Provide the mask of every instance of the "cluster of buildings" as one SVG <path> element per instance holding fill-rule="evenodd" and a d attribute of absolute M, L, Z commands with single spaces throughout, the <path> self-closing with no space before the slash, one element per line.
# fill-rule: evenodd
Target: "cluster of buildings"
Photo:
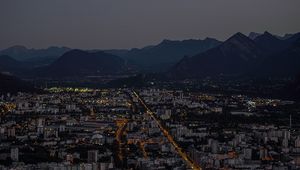
<path fill-rule="evenodd" d="M 91 169 L 115 169 L 114 149 L 115 133 L 117 129 L 116 122 L 117 119 L 125 117 L 129 114 L 128 99 L 126 95 L 118 90 L 78 90 L 74 91 L 59 89 L 59 93 L 53 90 L 43 94 L 36 94 L 20 93 L 16 95 L 0 95 L 1 107 L 0 130 L 0 169 L 82 169 L 86 170 Z"/>
<path fill-rule="evenodd" d="M 5 94 L 0 96 L 0 169 L 46 169 L 61 170 L 74 169 L 78 170 L 139 169 L 175 169 L 179 170 L 194 169 L 300 169 L 300 133 L 299 129 L 300 111 L 299 104 L 295 102 L 238 95 L 210 94 L 193 91 L 159 89 L 151 88 L 134 90 L 130 89 L 93 89 L 53 88 L 42 94 L 19 93 L 15 95 Z"/>
<path fill-rule="evenodd" d="M 184 92 L 180 90 L 148 89 L 143 89 L 138 92 L 155 114 L 155 115 L 171 134 L 175 140 L 200 167 L 205 168 L 220 169 L 224 168 L 229 169 L 300 169 L 300 151 L 299 142 L 300 138 L 299 125 L 299 119 L 300 109 L 299 104 L 292 101 L 286 101 L 253 97 L 241 95 L 205 94 L 197 92 Z"/>

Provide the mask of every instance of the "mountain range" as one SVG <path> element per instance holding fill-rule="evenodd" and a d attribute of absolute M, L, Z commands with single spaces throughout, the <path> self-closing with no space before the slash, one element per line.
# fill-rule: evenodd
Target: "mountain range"
<path fill-rule="evenodd" d="M 37 58 L 52 57 L 57 58 L 66 52 L 70 50 L 70 48 L 64 47 L 50 47 L 46 49 L 29 49 L 24 46 L 16 45 L 0 51 L 0 55 L 7 55 L 17 60 L 22 61 L 31 60 L 35 58 Z"/>
<path fill-rule="evenodd" d="M 275 35 L 276 34 L 273 35 L 272 33 L 272 35 L 281 40 L 285 40 L 293 36 L 295 34 L 286 33 L 288 34 L 284 34 L 283 36 Z M 250 32 L 248 35 L 249 38 L 253 40 L 257 37 L 263 34 L 264 33 Z"/>
<path fill-rule="evenodd" d="M 126 74 L 130 70 L 136 72 L 153 72 L 160 73 L 167 72 L 167 75 L 177 78 L 195 78 L 205 76 L 228 75 L 252 75 L 256 76 L 283 75 L 283 76 L 299 74 L 299 45 L 300 33 L 292 34 L 287 34 L 282 37 L 274 35 L 268 32 L 262 33 L 250 33 L 248 37 L 241 33 L 237 33 L 224 42 L 209 38 L 202 40 L 189 40 L 177 41 L 165 40 L 156 45 L 144 47 L 140 49 L 122 50 L 74 50 L 64 47 L 52 47 L 45 49 L 31 49 L 21 46 L 16 46 L 0 51 L 0 71 L 12 73 L 18 76 L 43 77 L 55 77 L 90 76 L 110 74 Z"/>
<path fill-rule="evenodd" d="M 152 46 L 148 46 L 140 49 L 122 50 L 110 50 L 106 52 L 108 52 L 119 56 L 126 60 L 133 65 L 136 65 L 139 70 L 151 72 L 164 71 L 168 69 L 177 62 L 185 56 L 192 56 L 218 46 L 222 42 L 211 38 L 207 38 L 203 40 L 195 40 L 193 39 L 180 41 L 164 40 L 160 43 L 156 45 Z"/>
<path fill-rule="evenodd" d="M 258 36 L 254 39 L 254 42 L 259 46 L 265 51 L 266 55 L 271 55 L 279 52 L 285 49 L 292 44 L 288 42 L 283 40 L 278 39 L 277 37 L 273 35 L 268 32 L 266 32 Z"/>
<path fill-rule="evenodd" d="M 164 40 L 160 43 L 156 45 L 151 46 L 147 46 L 141 49 L 135 48 L 128 50 L 89 50 L 87 51 L 92 52 L 103 51 L 120 57 L 123 59 L 133 68 L 141 71 L 154 72 L 164 71 L 167 70 L 185 56 L 191 56 L 203 52 L 220 44 L 222 42 L 211 38 L 207 38 L 203 40 L 199 40 L 193 39 L 180 41 Z M 18 61 L 21 62 L 29 68 L 33 68 L 37 67 L 46 66 L 52 63 L 65 53 L 72 49 L 65 47 L 50 47 L 46 49 L 29 49 L 23 46 L 14 46 L 0 51 L 0 56 L 3 55 L 9 56 Z"/>
<path fill-rule="evenodd" d="M 203 53 L 196 55 L 192 57 L 186 57 L 174 66 L 171 71 L 173 75 L 185 78 L 189 78 L 207 76 L 212 76 L 220 74 L 241 74 L 245 73 L 251 69 L 252 67 L 257 65 L 257 61 L 261 60 L 264 53 L 262 49 L 252 40 L 240 33 L 237 33 L 220 45 Z"/>
<path fill-rule="evenodd" d="M 297 41 L 291 42 L 291 45 L 275 54 L 267 58 L 266 59 L 262 64 L 260 68 L 259 72 L 266 75 L 275 76 L 297 76 L 297 74 L 300 74 L 300 39 L 296 40 Z"/>
<path fill-rule="evenodd" d="M 90 52 L 79 50 L 71 50 L 62 55 L 61 57 L 51 64 L 47 66 L 36 69 L 38 76 L 47 77 L 69 77 L 92 76 L 103 75 L 114 74 L 118 74 L 122 73 L 126 71 L 125 61 L 121 58 L 117 56 L 100 51 L 94 52 Z"/>
<path fill-rule="evenodd" d="M 218 46 L 207 51 L 191 57 L 186 57 L 173 66 L 168 73 L 171 77 L 182 78 L 196 78 L 208 76 L 229 75 L 239 75 L 270 76 L 294 76 L 300 73 L 299 67 L 300 69 L 299 37 L 299 33 L 292 36 L 286 39 L 281 40 L 267 32 L 263 33 L 263 34 L 256 36 L 253 40 L 241 33 L 237 33 Z"/>

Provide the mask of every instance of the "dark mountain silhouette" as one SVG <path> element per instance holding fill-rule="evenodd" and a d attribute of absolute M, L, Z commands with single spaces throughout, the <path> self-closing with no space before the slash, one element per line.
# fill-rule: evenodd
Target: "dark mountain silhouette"
<path fill-rule="evenodd" d="M 40 90 L 35 89 L 30 83 L 23 81 L 17 78 L 10 75 L 5 74 L 1 73 L 0 74 L 0 94 L 12 93 L 23 92 L 37 92 Z"/>
<path fill-rule="evenodd" d="M 170 72 L 170 75 L 179 78 L 192 78 L 206 76 L 214 76 L 222 74 L 229 75 L 233 75 L 245 73 L 258 66 L 259 62 L 263 60 L 265 55 L 263 50 L 252 40 L 247 37 L 241 33 L 237 33 L 220 45 L 203 53 L 194 56 L 190 58 L 186 57 L 173 67 Z"/>
<path fill-rule="evenodd" d="M 295 35 L 293 34 L 286 34 L 282 36 L 277 36 L 278 39 L 285 40 L 290 38 Z"/>
<path fill-rule="evenodd" d="M 300 40 L 300 32 L 298 33 L 296 33 L 289 37 L 290 38 L 288 38 L 284 40 L 292 45 Z"/>
<path fill-rule="evenodd" d="M 0 71 L 9 72 L 22 77 L 33 77 L 37 72 L 39 76 L 56 77 L 77 76 L 118 74 L 130 70 L 136 70 L 152 72 L 160 72 L 171 69 L 169 73 L 181 77 L 194 77 L 211 76 L 223 74 L 230 75 L 242 75 L 246 73 L 253 75 L 286 75 L 295 73 L 299 62 L 298 43 L 300 39 L 300 33 L 291 34 L 287 34 L 281 37 L 265 32 L 261 34 L 252 32 L 247 37 L 240 33 L 234 35 L 223 43 L 217 40 L 208 38 L 204 40 L 189 40 L 177 41 L 165 40 L 158 44 L 153 46 L 147 46 L 141 49 L 121 50 L 107 50 L 103 51 L 95 50 L 86 51 L 76 50 L 70 50 L 69 48 L 51 47 L 47 49 L 28 49 L 22 46 L 16 46 L 0 51 Z"/>
<path fill-rule="evenodd" d="M 275 76 L 295 76 L 300 73 L 300 39 L 297 40 L 299 41 L 294 42 L 291 46 L 281 52 L 267 58 L 266 59 L 262 64 L 259 70 L 260 73 L 264 75 Z"/>
<path fill-rule="evenodd" d="M 250 32 L 248 36 L 249 38 L 253 40 L 259 36 L 263 34 L 259 33 L 253 32 Z"/>
<path fill-rule="evenodd" d="M 72 50 L 64 54 L 50 65 L 46 67 L 40 68 L 37 70 L 40 72 L 40 76 L 61 77 L 70 77 L 99 75 L 118 74 L 124 72 L 126 68 L 124 60 L 119 57 L 101 51 L 97 52 L 88 52 L 80 50 Z"/>
<path fill-rule="evenodd" d="M 296 34 L 285 34 L 282 36 L 271 34 L 278 39 L 283 40 L 289 39 L 290 38 Z M 249 38 L 253 40 L 257 38 L 259 36 L 263 35 L 263 33 L 250 32 L 248 36 Z"/>
<path fill-rule="evenodd" d="M 19 46 L 14 46 L 0 51 L 0 55 L 6 55 L 10 56 L 15 59 L 21 61 L 25 61 L 29 59 L 35 58 L 46 57 L 57 57 L 57 58 L 66 52 L 70 50 L 69 48 L 65 47 L 50 47 L 46 49 L 29 49 L 23 46 L 21 46 L 17 45 Z"/>
<path fill-rule="evenodd" d="M 267 55 L 271 55 L 282 51 L 287 48 L 290 44 L 289 42 L 282 40 L 278 39 L 277 37 L 273 35 L 268 32 L 265 32 L 261 35 L 257 36 L 254 40 L 256 43 L 257 44 L 262 47 L 264 51 L 265 51 Z"/>
<path fill-rule="evenodd" d="M 111 49 L 109 50 L 103 50 L 104 52 L 112 54 L 118 56 L 123 57 L 121 56 L 126 56 L 126 54 L 131 50 L 123 49 Z M 95 51 L 90 51 L 92 52 L 96 52 L 100 50 L 93 50 Z"/>
<path fill-rule="evenodd" d="M 289 92 L 290 96 L 294 96 L 296 100 L 297 99 L 299 102 L 300 100 L 300 75 L 299 73 L 296 77 L 296 78 L 293 84 L 290 86 L 292 88 L 289 88 L 290 92 L 290 94 Z"/>
<path fill-rule="evenodd" d="M 186 55 L 191 56 L 205 51 L 214 47 L 218 46 L 221 42 L 217 40 L 209 38 L 204 39 L 206 40 L 188 40 L 178 41 L 164 40 L 157 45 L 153 46 L 148 46 L 144 48 L 140 49 L 134 49 L 127 51 L 122 50 L 114 51 L 110 51 L 110 52 L 123 58 L 131 63 L 138 66 L 139 69 L 149 71 L 160 71 L 165 70 L 169 68 L 181 59 Z"/>
<path fill-rule="evenodd" d="M 25 68 L 24 64 L 16 60 L 11 57 L 6 55 L 2 55 L 1 57 L 0 55 L 0 71 L 2 72 L 6 72 L 15 73 L 20 71 L 24 69 Z"/>
<path fill-rule="evenodd" d="M 41 67 L 46 66 L 51 64 L 56 60 L 59 58 L 56 56 L 46 56 L 44 57 L 38 57 L 30 58 L 24 61 L 21 62 L 26 65 L 28 67 L 32 69 L 39 67 Z"/>
<path fill-rule="evenodd" d="M 277 95 L 287 99 L 292 100 L 300 101 L 300 73 L 297 75 L 296 75 L 292 81 L 285 84 L 285 86 L 277 92 L 276 93 Z"/>

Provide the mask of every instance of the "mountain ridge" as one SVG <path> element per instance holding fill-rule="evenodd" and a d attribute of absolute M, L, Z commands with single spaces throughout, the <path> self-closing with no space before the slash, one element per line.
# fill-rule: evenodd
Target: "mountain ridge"
<path fill-rule="evenodd" d="M 113 53 L 118 55 L 134 65 L 137 65 L 140 70 L 153 71 L 162 71 L 168 68 L 177 62 L 186 55 L 191 56 L 196 54 L 207 50 L 216 46 L 220 44 L 221 42 L 215 39 L 207 38 L 203 40 L 198 40 L 192 39 L 179 41 L 179 40 L 174 41 L 172 40 L 164 40 L 157 44 L 158 45 L 144 47 L 139 49 L 134 48 L 124 53 Z"/>
<path fill-rule="evenodd" d="M 89 52 L 75 49 L 67 52 L 60 57 L 58 59 L 48 66 L 37 69 L 41 72 L 41 75 L 46 76 L 54 77 L 77 76 L 97 75 L 110 74 L 116 74 L 120 73 L 125 70 L 125 63 L 123 59 L 114 55 L 106 53 L 102 51 L 93 52 Z"/>
<path fill-rule="evenodd" d="M 241 33 L 236 33 L 225 41 L 220 45 L 203 53 L 201 53 L 192 57 L 187 57 L 183 59 L 171 69 L 171 74 L 189 78 L 196 77 L 209 76 L 213 76 L 221 74 L 240 74 L 248 71 L 252 65 L 256 65 L 256 59 L 264 57 L 263 51 L 256 45 L 254 41 L 249 38 Z"/>
<path fill-rule="evenodd" d="M 53 56 L 58 57 L 64 53 L 70 50 L 70 48 L 66 47 L 61 47 L 51 46 L 45 49 L 36 49 L 32 48 L 30 49 L 24 46 L 20 45 L 16 45 L 2 50 L 0 51 L 0 55 L 6 55 L 10 56 L 15 59 L 20 61 L 24 61 L 28 59 L 39 57 L 46 57 Z"/>
<path fill-rule="evenodd" d="M 203 53 L 190 57 L 186 57 L 176 64 L 168 73 L 169 76 L 177 78 L 194 78 L 206 76 L 229 75 L 260 76 L 294 76 L 300 73 L 300 48 L 299 44 L 300 40 L 300 34 L 298 33 L 285 40 L 281 40 L 269 33 L 265 32 L 252 40 L 248 37 L 240 33 L 236 33 L 225 41 L 220 45 Z"/>

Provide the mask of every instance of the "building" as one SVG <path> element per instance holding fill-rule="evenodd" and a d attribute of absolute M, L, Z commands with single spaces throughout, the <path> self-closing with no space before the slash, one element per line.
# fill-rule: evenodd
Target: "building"
<path fill-rule="evenodd" d="M 98 150 L 92 150 L 88 151 L 88 163 L 93 163 L 98 161 Z"/>
<path fill-rule="evenodd" d="M 19 149 L 17 148 L 11 148 L 11 158 L 12 160 L 17 162 L 18 160 L 19 162 Z"/>

